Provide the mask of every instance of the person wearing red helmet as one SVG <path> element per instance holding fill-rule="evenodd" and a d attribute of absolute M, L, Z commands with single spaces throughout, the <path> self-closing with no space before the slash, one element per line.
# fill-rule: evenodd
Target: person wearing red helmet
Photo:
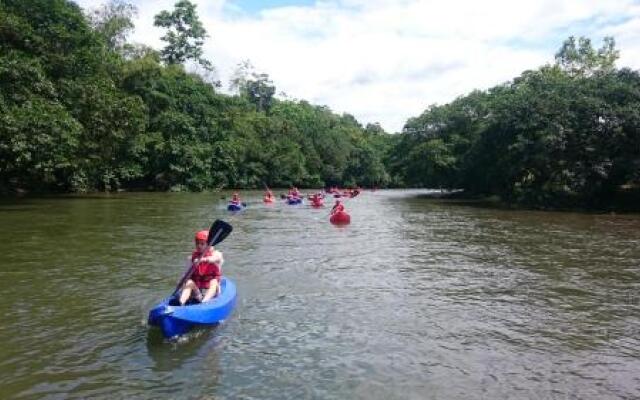
<path fill-rule="evenodd" d="M 208 230 L 203 230 L 196 233 L 195 238 L 195 243 L 196 247 L 188 261 L 191 265 L 195 264 L 192 273 L 183 286 L 181 291 L 180 300 L 180 304 L 183 305 L 191 298 L 199 302 L 205 302 L 216 296 L 219 290 L 219 285 L 222 275 L 222 271 L 221 267 L 224 261 L 222 253 L 216 250 L 212 247 L 208 248 L 207 244 Z"/>
<path fill-rule="evenodd" d="M 334 214 L 338 212 L 344 211 L 344 206 L 340 200 L 336 200 L 336 202 L 331 211 L 331 214 Z"/>

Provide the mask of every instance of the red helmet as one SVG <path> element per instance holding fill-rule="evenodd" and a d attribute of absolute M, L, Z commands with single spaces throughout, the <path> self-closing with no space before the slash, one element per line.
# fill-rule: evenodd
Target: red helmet
<path fill-rule="evenodd" d="M 198 241 L 207 241 L 209 232 L 206 230 L 200 230 L 202 231 L 198 231 L 195 235 L 195 240 Z"/>

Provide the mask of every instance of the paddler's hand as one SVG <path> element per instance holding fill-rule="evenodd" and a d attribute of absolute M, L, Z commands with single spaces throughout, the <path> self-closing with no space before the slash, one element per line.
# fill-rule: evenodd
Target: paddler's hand
<path fill-rule="evenodd" d="M 216 250 L 212 256 L 203 257 L 201 260 L 208 263 L 217 264 L 221 263 L 223 260 L 222 253 Z"/>

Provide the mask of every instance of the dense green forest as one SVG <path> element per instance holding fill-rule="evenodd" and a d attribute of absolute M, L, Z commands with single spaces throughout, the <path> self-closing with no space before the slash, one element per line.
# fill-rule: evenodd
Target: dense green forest
<path fill-rule="evenodd" d="M 327 107 L 275 97 L 276 87 L 267 75 L 253 71 L 248 63 L 239 66 L 233 80 L 234 95 L 224 94 L 212 74 L 216 62 L 205 59 L 201 48 L 205 40 L 226 40 L 230 38 L 209 38 L 192 2 L 181 0 L 155 17 L 155 25 L 164 29 L 164 48 L 158 50 L 127 42 L 127 35 L 133 28 L 134 7 L 120 0 L 113 0 L 97 10 L 84 10 L 67 0 L 3 0 L 0 4 L 0 194 L 42 192 L 80 192 L 101 190 L 198 190 L 231 187 L 245 188 L 340 185 L 456 188 L 474 196 L 496 196 L 509 203 L 540 207 L 583 207 L 606 208 L 621 201 L 640 203 L 640 76 L 638 71 L 615 68 L 618 52 L 611 37 L 597 50 L 587 38 L 568 38 L 557 53 L 555 63 L 524 72 L 513 80 L 484 91 L 475 91 L 448 104 L 431 106 L 417 117 L 408 120 L 401 134 L 389 135 L 377 124 L 361 125 L 351 114 L 336 114 Z"/>
<path fill-rule="evenodd" d="M 408 186 L 460 188 L 468 195 L 494 195 L 509 203 L 538 207 L 585 208 L 607 208 L 618 205 L 638 209 L 640 204 L 640 73 L 629 69 L 616 69 L 615 62 L 619 55 L 612 38 L 605 38 L 603 46 L 596 51 L 588 38 L 567 39 L 556 55 L 555 64 L 524 72 L 513 80 L 485 91 L 475 91 L 448 104 L 430 107 L 420 115 L 407 121 L 400 143 L 393 149 L 389 164 L 390 171 L 402 177 Z"/>
<path fill-rule="evenodd" d="M 390 181 L 382 160 L 390 149 L 391 139 L 376 123 L 363 127 L 351 114 L 337 115 L 327 108 L 302 101 L 277 100 L 274 96 L 276 88 L 267 75 L 240 68 L 234 80 L 238 95 L 220 94 L 219 83 L 206 78 L 214 63 L 203 58 L 201 46 L 207 35 L 193 4 L 184 0 L 178 1 L 174 9 L 161 12 L 155 19 L 155 25 L 166 29 L 165 47 L 158 51 L 144 46 L 127 43 L 126 37 L 133 27 L 134 6 L 115 0 L 96 10 L 83 12 L 75 3 L 63 0 L 3 0 L 0 4 L 0 193 L 134 189 L 153 190 L 197 190 L 228 187 L 299 186 L 348 185 L 385 185 Z M 185 67 L 188 63 L 201 67 L 202 74 L 189 73 Z"/>

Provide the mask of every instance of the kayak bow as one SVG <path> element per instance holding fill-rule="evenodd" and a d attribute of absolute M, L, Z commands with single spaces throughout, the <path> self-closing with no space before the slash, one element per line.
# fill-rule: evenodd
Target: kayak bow
<path fill-rule="evenodd" d="M 334 213 L 330 216 L 330 221 L 332 224 L 339 225 L 343 225 L 350 224 L 350 215 L 343 211 L 339 211 Z"/>

